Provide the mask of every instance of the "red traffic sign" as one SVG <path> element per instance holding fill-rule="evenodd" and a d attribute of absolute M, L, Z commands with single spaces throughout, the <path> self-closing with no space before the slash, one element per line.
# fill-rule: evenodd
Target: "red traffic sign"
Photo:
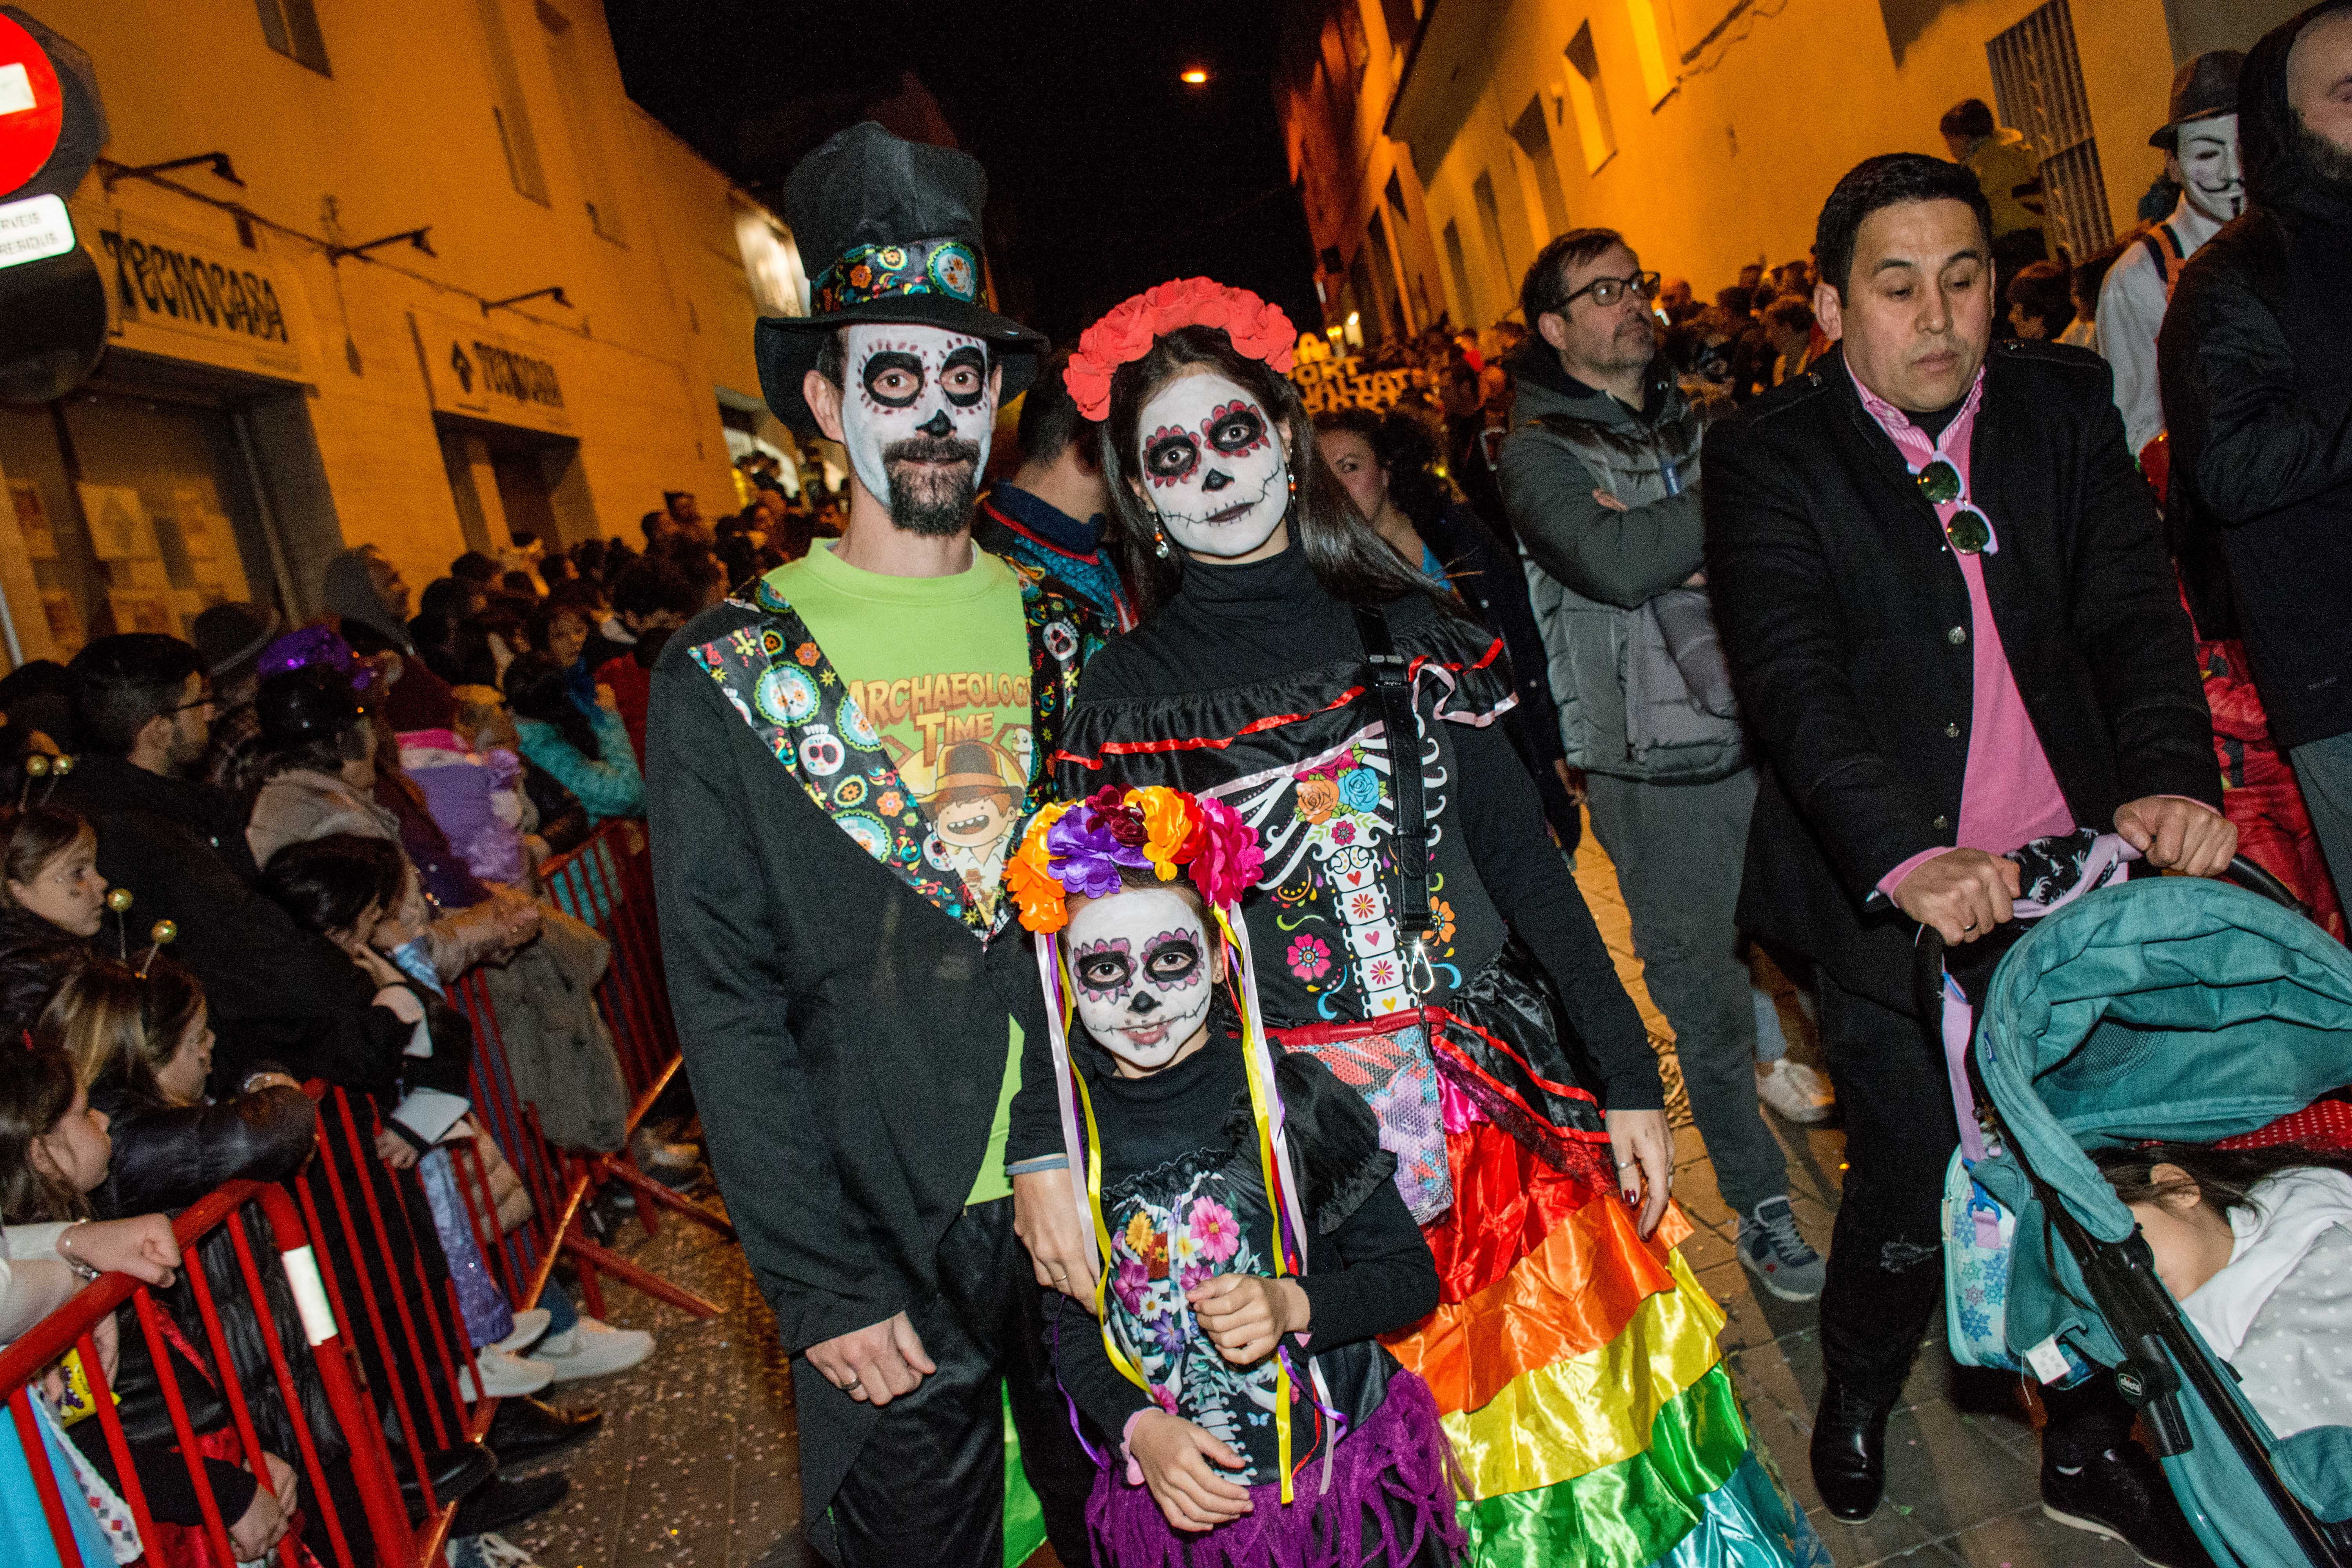
<path fill-rule="evenodd" d="M 0 194 L 15 191 L 33 179 L 47 163 L 59 140 L 64 121 L 64 104 L 57 72 L 41 45 L 21 25 L 0 16 Z"/>

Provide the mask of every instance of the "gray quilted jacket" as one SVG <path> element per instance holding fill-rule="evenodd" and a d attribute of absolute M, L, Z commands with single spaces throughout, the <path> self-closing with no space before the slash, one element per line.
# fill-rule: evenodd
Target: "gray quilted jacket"
<path fill-rule="evenodd" d="M 1497 474 L 1509 521 L 1520 542 L 1569 763 L 1588 772 L 1647 781 L 1698 783 L 1727 776 L 1747 763 L 1742 733 L 1703 588 L 1684 585 L 1703 564 L 1698 462 L 1706 417 L 1683 396 L 1663 358 L 1650 367 L 1643 413 L 1567 378 L 1549 347 L 1532 338 L 1509 362 L 1518 379 L 1514 429 L 1502 445 Z M 1593 499 L 1596 488 L 1626 504 L 1620 512 Z"/>

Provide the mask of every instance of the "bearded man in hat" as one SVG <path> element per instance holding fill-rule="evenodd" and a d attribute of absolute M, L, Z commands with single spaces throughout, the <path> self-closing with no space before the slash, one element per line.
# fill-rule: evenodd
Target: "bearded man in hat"
<path fill-rule="evenodd" d="M 982 169 L 965 153 L 902 141 L 867 122 L 836 135 L 796 167 L 784 187 L 786 216 L 815 274 L 810 316 L 760 321 L 754 343 L 767 402 L 796 434 L 840 442 L 853 470 L 845 529 L 674 634 L 653 674 L 646 777 L 664 946 L 676 1015 L 716 1174 L 793 1362 L 806 1530 L 818 1552 L 839 1564 L 1001 1563 L 1004 1448 L 999 1388 L 1008 1391 L 1026 1470 L 1064 1563 L 1088 1561 L 1082 1510 L 1094 1470 L 1074 1436 L 1045 1358 L 1038 1287 L 1015 1230 L 1003 1154 L 1024 1038 L 1046 1028 L 1039 984 L 1000 875 L 1021 823 L 1045 797 L 1057 727 L 1104 626 L 1080 597 L 1036 571 L 975 548 L 970 531 L 996 408 L 1033 380 L 1047 343 L 981 301 Z M 989 810 L 967 810 L 971 755 L 1023 757 L 1023 787 L 989 776 Z"/>
<path fill-rule="evenodd" d="M 2148 140 L 2165 153 L 2167 177 L 2182 191 L 2172 211 L 2116 258 L 2102 285 L 2095 311 L 2099 350 L 2113 369 L 2116 405 L 2125 421 L 2127 448 L 2137 457 L 2166 426 L 2158 383 L 2157 340 L 2176 283 L 2188 258 L 2243 210 L 2246 195 L 2238 138 L 2238 79 L 2245 56 L 2225 49 L 2200 55 L 2182 66 L 2172 87 L 2168 120 Z"/>

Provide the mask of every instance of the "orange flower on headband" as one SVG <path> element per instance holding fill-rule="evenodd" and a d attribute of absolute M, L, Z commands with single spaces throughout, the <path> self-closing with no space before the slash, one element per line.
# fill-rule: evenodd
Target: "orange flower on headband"
<path fill-rule="evenodd" d="M 1265 362 L 1285 375 L 1294 367 L 1296 331 L 1286 312 L 1247 290 L 1221 285 L 1204 277 L 1161 283 L 1120 304 L 1084 331 L 1065 372 L 1065 383 L 1080 412 L 1090 421 L 1107 417 L 1112 377 L 1119 367 L 1145 356 L 1157 338 L 1188 325 L 1223 329 L 1238 353 Z"/>

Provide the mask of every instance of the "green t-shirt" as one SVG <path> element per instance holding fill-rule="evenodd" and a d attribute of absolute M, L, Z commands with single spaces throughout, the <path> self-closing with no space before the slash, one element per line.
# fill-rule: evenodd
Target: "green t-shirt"
<path fill-rule="evenodd" d="M 1002 869 L 1011 850 L 1031 764 L 1031 665 L 1019 581 L 1001 559 L 975 549 L 971 569 L 945 577 L 906 577 L 870 573 L 836 560 L 830 542 L 819 541 L 802 559 L 770 573 L 767 582 L 795 609 L 881 741 L 900 778 L 932 826 L 924 853 L 935 868 L 959 876 L 979 908 L 992 915 L 1003 893 Z M 1021 1030 L 1009 1019 L 1008 1060 L 986 1158 L 968 1202 L 979 1203 L 1010 1194 L 1003 1166 L 1012 1100 L 1019 1086 Z"/>

